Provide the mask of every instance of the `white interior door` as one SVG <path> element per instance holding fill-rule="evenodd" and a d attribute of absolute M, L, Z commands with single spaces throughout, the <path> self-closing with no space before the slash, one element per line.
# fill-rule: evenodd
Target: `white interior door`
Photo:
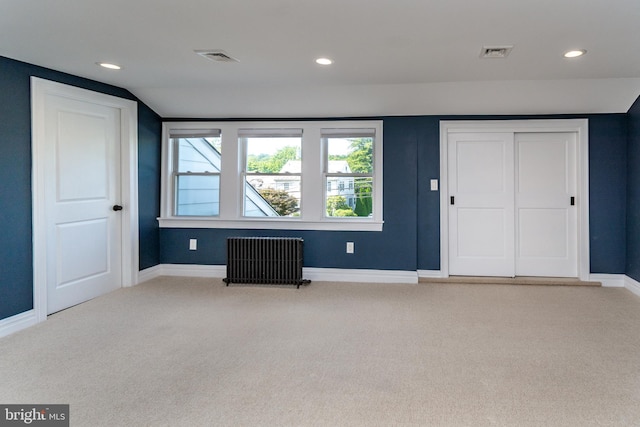
<path fill-rule="evenodd" d="M 510 277 L 514 275 L 514 154 L 513 133 L 451 133 L 448 140 L 449 212 L 449 272 L 453 275 L 503 276 Z"/>
<path fill-rule="evenodd" d="M 122 244 L 121 239 L 121 212 L 112 209 L 121 203 L 120 168 L 120 110 L 114 107 L 48 94 L 45 99 L 44 118 L 45 127 L 44 164 L 44 208 L 46 212 L 46 258 L 47 312 L 52 313 L 101 295 L 122 286 L 121 261 Z"/>
<path fill-rule="evenodd" d="M 575 197 L 577 193 L 576 148 L 576 133 L 517 133 L 515 137 L 516 175 L 516 275 L 523 276 L 577 277 L 577 201 Z"/>

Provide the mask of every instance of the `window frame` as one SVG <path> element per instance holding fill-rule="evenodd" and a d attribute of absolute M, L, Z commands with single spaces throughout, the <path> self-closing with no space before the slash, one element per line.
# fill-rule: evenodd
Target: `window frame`
<path fill-rule="evenodd" d="M 373 190 L 372 192 L 373 202 L 372 206 L 373 214 L 375 218 L 375 210 L 379 207 L 375 204 L 377 195 L 375 191 L 376 185 L 375 179 L 377 150 L 375 146 L 376 136 L 376 129 L 367 129 L 363 128 L 351 129 L 340 128 L 336 129 L 331 129 L 323 128 L 321 132 L 321 142 L 323 146 L 323 181 L 329 183 L 331 178 L 337 178 L 337 185 L 336 192 L 341 193 L 346 191 L 355 190 L 355 181 L 359 178 L 371 178 Z M 330 139 L 355 139 L 358 138 L 372 138 L 374 143 L 372 157 L 372 171 L 367 173 L 355 172 L 330 172 L 329 167 L 330 163 L 329 142 Z M 324 200 L 324 211 L 325 217 L 331 220 L 342 217 L 331 216 L 327 214 L 327 201 L 329 196 L 329 192 L 333 191 L 333 186 L 326 185 Z M 344 221 L 352 221 L 357 218 L 370 218 L 368 217 L 344 217 Z M 349 183 L 348 190 L 346 190 L 344 179 L 349 179 Z M 347 198 L 347 204 L 351 205 L 350 198 Z M 351 206 L 354 210 L 356 206 Z M 356 198 L 354 192 L 354 199 Z"/>
<path fill-rule="evenodd" d="M 381 120 L 294 121 L 252 121 L 194 122 L 168 121 L 163 123 L 161 182 L 161 211 L 158 219 L 160 228 L 209 228 L 315 230 L 383 231 L 383 128 Z M 246 153 L 239 136 L 241 129 L 302 129 L 302 158 L 300 215 L 293 217 L 244 217 L 244 180 Z M 373 215 L 369 217 L 326 217 L 326 195 L 327 185 L 325 179 L 326 144 L 321 141 L 324 129 L 340 129 L 347 133 L 353 130 L 374 129 L 373 180 Z M 170 136 L 177 131 L 199 130 L 200 129 L 215 129 L 220 131 L 222 155 L 220 173 L 220 204 L 218 216 L 175 216 L 176 190 L 173 175 L 176 154 Z"/>
<path fill-rule="evenodd" d="M 248 148 L 249 139 L 270 138 L 300 138 L 300 153 L 301 159 L 303 150 L 302 144 L 303 134 L 303 129 L 294 127 L 282 129 L 272 129 L 240 128 L 238 131 L 238 144 L 241 150 L 241 172 L 243 182 L 248 182 L 248 178 L 252 176 L 259 176 L 276 178 L 289 177 L 298 177 L 300 182 L 300 201 L 299 210 L 301 210 L 303 201 L 302 192 L 302 170 L 298 173 L 266 172 L 252 172 L 248 170 L 248 159 L 249 155 Z M 260 219 L 264 217 L 256 217 L 246 214 L 247 192 L 247 187 L 245 184 L 242 190 L 244 194 L 242 202 L 242 218 L 255 218 Z M 292 220 L 297 220 L 298 216 L 280 217 L 281 218 L 288 218 Z M 272 220 L 277 217 L 265 217 L 268 220 Z M 286 183 L 285 187 L 289 187 L 289 183 Z"/>
<path fill-rule="evenodd" d="M 220 137 L 220 129 L 193 129 L 188 131 L 170 133 L 168 137 L 172 152 L 171 176 L 170 178 L 171 182 L 173 199 L 172 208 L 172 216 L 180 218 L 215 218 L 219 217 L 219 208 L 217 215 L 178 215 L 179 197 L 178 189 L 179 181 L 180 176 L 201 176 L 210 177 L 217 176 L 220 187 L 221 175 L 221 171 L 215 172 L 193 172 L 189 171 L 183 172 L 179 171 L 180 155 L 180 145 L 175 141 L 176 139 L 197 138 Z M 220 194 L 217 200 L 213 202 L 220 204 Z"/>

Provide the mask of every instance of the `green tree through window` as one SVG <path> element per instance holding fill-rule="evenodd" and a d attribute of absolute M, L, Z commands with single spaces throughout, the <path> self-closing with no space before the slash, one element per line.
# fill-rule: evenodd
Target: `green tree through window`
<path fill-rule="evenodd" d="M 348 155 L 346 159 L 352 172 L 370 174 L 373 172 L 373 138 L 356 138 L 351 140 L 350 149 L 352 150 Z M 355 187 L 356 205 L 354 210 L 356 215 L 360 217 L 366 217 L 372 214 L 373 209 L 372 200 L 372 180 L 367 177 L 359 177 L 355 179 Z"/>
<path fill-rule="evenodd" d="M 269 173 L 279 173 L 284 165 L 290 160 L 295 160 L 299 158 L 298 147 L 288 146 L 282 148 L 272 155 L 262 154 L 255 155 L 251 154 L 247 156 L 247 170 L 252 172 Z"/>

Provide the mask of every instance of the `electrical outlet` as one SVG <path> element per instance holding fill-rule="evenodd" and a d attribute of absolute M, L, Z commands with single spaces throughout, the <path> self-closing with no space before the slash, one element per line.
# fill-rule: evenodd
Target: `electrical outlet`
<path fill-rule="evenodd" d="M 355 253 L 354 252 L 354 242 L 347 242 L 346 245 L 346 253 L 351 254 Z"/>
<path fill-rule="evenodd" d="M 197 251 L 197 239 L 190 239 L 189 242 L 189 250 L 195 251 L 196 249 Z"/>

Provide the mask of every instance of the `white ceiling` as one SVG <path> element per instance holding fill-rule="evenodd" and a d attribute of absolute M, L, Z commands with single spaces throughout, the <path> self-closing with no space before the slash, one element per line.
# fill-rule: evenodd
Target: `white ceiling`
<path fill-rule="evenodd" d="M 322 117 L 442 114 L 521 114 L 626 112 L 640 93 L 640 0 L 631 0 L 163 0 L 0 0 L 0 55 L 126 88 L 164 117 L 254 117 Z M 215 63 L 193 53 L 199 49 L 223 49 L 240 63 Z M 480 59 L 481 46 L 514 45 L 507 59 Z M 587 49 L 586 56 L 572 60 L 561 57 L 564 50 Z M 117 62 L 124 69 L 112 72 L 94 65 L 99 61 Z M 313 60 L 322 55 L 336 60 L 333 66 L 317 66 Z"/>

